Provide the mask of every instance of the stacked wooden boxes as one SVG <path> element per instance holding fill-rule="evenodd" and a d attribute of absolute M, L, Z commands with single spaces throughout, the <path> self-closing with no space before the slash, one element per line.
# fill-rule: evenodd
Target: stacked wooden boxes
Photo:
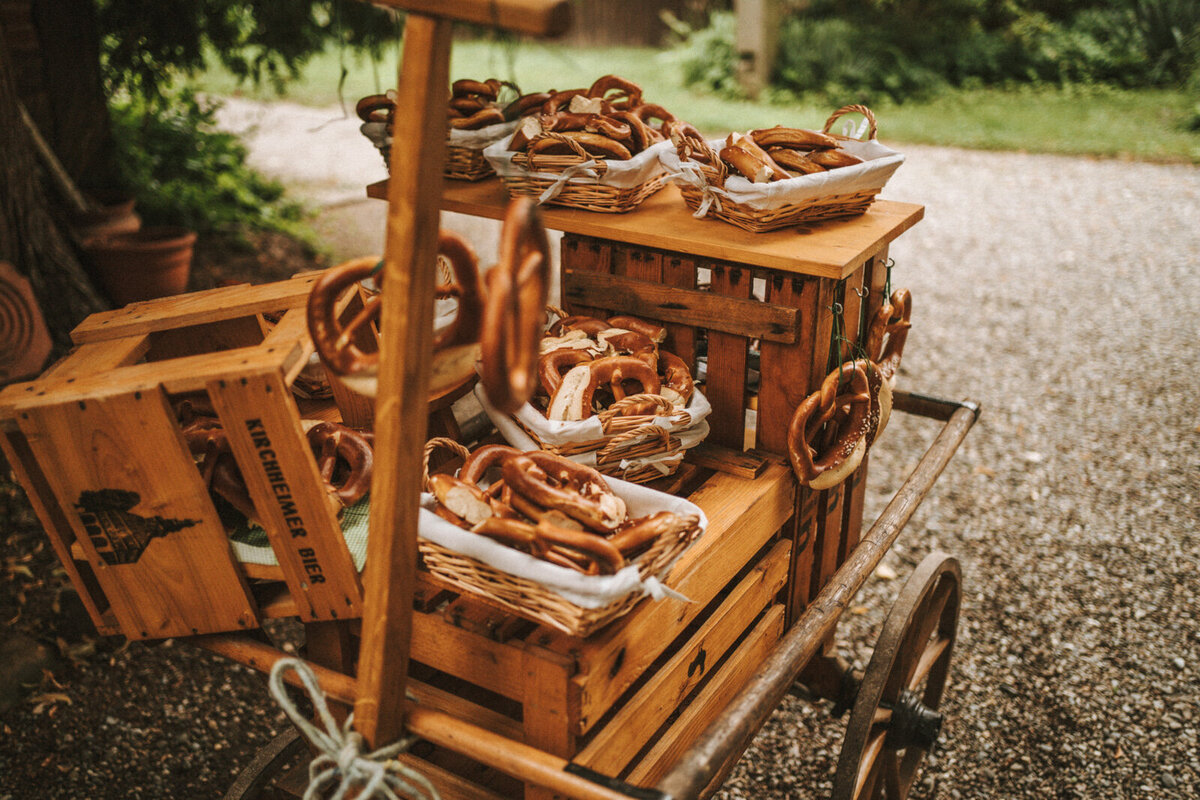
<path fill-rule="evenodd" d="M 362 588 L 301 427 L 301 402 L 307 406 L 303 415 L 337 419 L 333 403 L 310 404 L 293 396 L 290 387 L 313 353 L 303 310 L 315 274 L 269 285 L 229 287 L 136 304 L 90 317 L 72 332 L 75 349 L 33 382 L 8 386 L 0 395 L 0 427 L 4 450 L 98 630 L 139 640 L 254 628 L 271 610 L 270 598 L 258 594 L 245 567 L 234 558 L 228 536 L 181 433 L 172 401 L 185 397 L 204 399 L 217 411 L 300 616 L 307 620 L 332 620 L 361 616 Z"/>

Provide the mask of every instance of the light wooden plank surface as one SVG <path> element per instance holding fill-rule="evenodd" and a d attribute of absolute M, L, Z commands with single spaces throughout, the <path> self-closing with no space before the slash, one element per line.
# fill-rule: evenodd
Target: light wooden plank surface
<path fill-rule="evenodd" d="M 715 219 L 695 219 L 683 203 L 676 186 L 668 186 L 647 199 L 635 210 L 621 215 L 547 206 L 541 207 L 544 224 L 551 229 L 682 253 L 821 277 L 841 279 L 923 218 L 923 205 L 878 199 L 864 215 L 852 219 L 825 223 L 809 229 L 799 228 L 755 234 Z M 503 216 L 509 196 L 498 178 L 476 182 L 444 181 L 442 207 L 446 210 L 497 219 Z M 387 181 L 368 186 L 368 196 L 383 198 Z"/>

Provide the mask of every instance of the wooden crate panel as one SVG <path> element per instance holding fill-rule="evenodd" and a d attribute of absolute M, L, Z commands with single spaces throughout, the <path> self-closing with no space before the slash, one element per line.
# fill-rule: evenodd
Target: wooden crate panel
<path fill-rule="evenodd" d="M 160 638 L 257 626 L 257 609 L 234 563 L 229 542 L 177 428 L 170 408 L 163 393 L 135 391 L 31 408 L 19 414 L 18 423 L 60 509 L 64 512 L 124 634 L 131 639 Z"/>
<path fill-rule="evenodd" d="M 576 758 L 577 762 L 606 774 L 615 774 L 629 764 L 645 742 L 650 741 L 655 732 L 709 674 L 732 645 L 746 632 L 783 586 L 787 578 L 790 543 L 782 540 L 733 588 L 703 624 L 638 691 L 635 696 L 623 702 L 619 710 L 597 730 Z"/>
<path fill-rule="evenodd" d="M 362 615 L 362 586 L 341 534 L 341 529 L 299 421 L 299 413 L 289 390 L 277 370 L 230 379 L 219 379 L 208 383 L 209 397 L 220 418 L 246 484 L 302 617 L 308 620 L 333 620 Z"/>

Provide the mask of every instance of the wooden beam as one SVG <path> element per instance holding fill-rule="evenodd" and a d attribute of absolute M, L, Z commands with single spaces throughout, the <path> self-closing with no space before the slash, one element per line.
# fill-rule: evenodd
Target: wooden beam
<path fill-rule="evenodd" d="M 571 19 L 569 0 L 456 0 L 452 4 L 441 0 L 369 0 L 375 5 L 390 7 L 420 14 L 434 15 L 447 20 L 472 23 L 537 36 L 555 37 L 565 33 L 569 27 Z"/>

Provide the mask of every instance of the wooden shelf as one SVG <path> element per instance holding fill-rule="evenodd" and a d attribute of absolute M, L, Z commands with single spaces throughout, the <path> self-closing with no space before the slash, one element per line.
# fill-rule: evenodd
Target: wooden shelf
<path fill-rule="evenodd" d="M 751 233 L 719 220 L 694 218 L 684 204 L 676 186 L 668 185 L 630 213 L 610 214 L 549 206 L 542 207 L 545 226 L 554 230 L 708 258 L 838 280 L 848 277 L 867 259 L 886 249 L 887 245 L 922 219 L 925 209 L 921 205 L 878 199 L 865 214 L 852 219 L 765 233 Z M 500 180 L 494 178 L 474 183 L 447 181 L 443 182 L 442 210 L 501 220 L 509 197 Z M 387 180 L 367 186 L 367 196 L 386 200 Z"/>

